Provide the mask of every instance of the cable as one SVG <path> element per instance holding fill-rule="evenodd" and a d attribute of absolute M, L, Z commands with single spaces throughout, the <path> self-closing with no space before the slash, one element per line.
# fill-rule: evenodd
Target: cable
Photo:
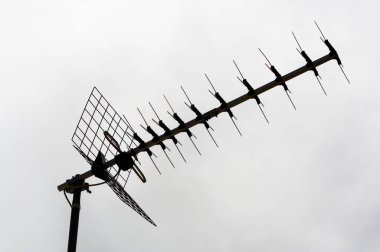
<path fill-rule="evenodd" d="M 63 192 L 65 197 L 67 201 L 70 206 L 71 208 L 72 206 L 71 202 L 70 202 L 65 190 Z"/>
<path fill-rule="evenodd" d="M 115 179 L 116 176 L 118 176 L 121 170 L 120 167 L 117 172 L 114 176 L 109 179 L 109 180 L 94 184 L 88 185 L 88 187 L 98 186 L 103 184 L 107 183 L 112 180 Z"/>
<path fill-rule="evenodd" d="M 118 176 L 121 170 L 120 168 L 119 168 L 117 173 L 112 177 L 108 180 L 100 183 L 92 184 L 91 185 L 87 184 L 87 183 L 82 186 L 71 186 L 67 188 L 74 189 L 83 188 L 88 190 L 90 192 L 88 189 L 89 187 L 101 185 L 110 181 L 114 179 L 115 179 L 116 176 Z M 69 199 L 67 195 L 66 190 L 63 190 L 64 195 L 67 201 L 70 206 L 71 208 L 72 206 L 72 204 Z"/>
<path fill-rule="evenodd" d="M 90 187 L 97 186 L 107 183 L 112 180 L 115 179 L 116 176 L 118 176 L 121 170 L 120 168 L 119 168 L 116 174 L 108 180 L 107 181 L 99 182 L 101 183 L 89 184 L 85 183 L 84 185 L 78 186 L 69 186 L 64 189 L 75 189 L 82 188 L 86 189 L 86 188 L 88 189 Z"/>

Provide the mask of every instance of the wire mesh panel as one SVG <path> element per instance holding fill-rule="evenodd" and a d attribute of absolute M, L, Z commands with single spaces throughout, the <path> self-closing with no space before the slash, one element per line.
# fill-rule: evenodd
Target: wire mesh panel
<path fill-rule="evenodd" d="M 106 159 L 107 160 L 112 160 L 117 153 L 117 151 L 106 139 L 104 133 L 106 131 L 117 141 L 123 151 L 124 150 L 129 149 L 132 142 L 127 133 L 129 129 L 128 125 L 125 121 L 108 102 L 95 86 L 88 99 L 72 138 L 73 145 L 88 163 L 92 164 L 99 152 L 102 152 Z M 126 174 L 117 176 L 117 180 L 125 187 L 130 173 L 130 169 Z M 116 174 L 117 169 L 112 166 L 109 170 L 111 175 Z"/>
<path fill-rule="evenodd" d="M 151 219 L 141 208 L 134 200 L 123 188 L 118 182 L 112 179 L 112 175 L 110 173 L 106 172 L 105 171 L 105 175 L 106 177 L 108 182 L 107 183 L 119 198 L 122 201 L 130 207 L 142 217 L 153 225 L 156 226 L 156 225 Z"/>

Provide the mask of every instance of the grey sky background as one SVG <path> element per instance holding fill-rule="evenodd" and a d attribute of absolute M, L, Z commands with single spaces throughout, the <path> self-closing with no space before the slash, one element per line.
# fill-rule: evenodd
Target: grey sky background
<path fill-rule="evenodd" d="M 184 144 L 183 152 L 188 160 L 186 165 L 175 152 L 171 153 L 176 169 L 172 168 L 157 146 L 153 150 L 160 154 L 157 162 L 163 174 L 159 175 L 145 155 L 141 155 L 142 168 L 149 182 L 142 184 L 133 176 L 126 189 L 159 226 L 153 227 L 121 202 L 107 186 L 92 188 L 92 194 L 83 193 L 78 242 L 78 251 L 327 251 L 380 251 L 380 222 L 379 173 L 380 133 L 379 103 L 380 88 L 378 84 L 380 5 L 378 1 L 100 1 L 0 1 L 0 91 L 2 180 L 1 185 L 0 243 L 3 251 L 66 251 L 69 225 L 70 209 L 63 195 L 56 190 L 56 186 L 74 174 L 87 171 L 90 167 L 72 147 L 70 139 L 92 87 L 96 86 L 119 112 L 126 114 L 135 127 L 142 122 L 136 110 L 138 105 L 147 117 L 154 117 L 146 102 L 151 101 L 170 127 L 177 126 L 166 114 L 168 108 L 162 97 L 164 92 L 185 120 L 193 119 L 193 113 L 182 103 L 185 99 L 178 85 L 183 85 L 196 105 L 204 112 L 219 105 L 208 93 L 209 86 L 203 74 L 207 73 L 224 98 L 229 101 L 247 91 L 236 79 L 237 72 L 232 63 L 235 59 L 248 80 L 257 88 L 273 79 L 257 49 L 261 48 L 280 72 L 284 74 L 305 64 L 298 52 L 291 31 L 295 32 L 302 46 L 314 60 L 328 53 L 312 20 L 317 19 L 323 31 L 340 55 L 352 85 L 347 83 L 335 62 L 330 62 L 319 68 L 328 96 L 324 96 L 312 72 L 288 82 L 297 111 L 293 110 L 281 86 L 261 96 L 270 124 L 266 124 L 253 100 L 233 109 L 244 137 L 239 136 L 226 114 L 209 122 L 216 130 L 214 135 L 221 148 L 216 148 L 202 126 L 194 127 L 198 145 L 203 155 L 199 156 L 184 135 L 179 138 Z M 147 141 L 151 138 L 142 131 L 138 131 Z"/>

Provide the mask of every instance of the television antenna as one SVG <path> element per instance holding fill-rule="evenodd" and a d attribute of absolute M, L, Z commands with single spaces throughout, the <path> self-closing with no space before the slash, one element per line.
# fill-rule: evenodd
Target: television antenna
<path fill-rule="evenodd" d="M 272 81 L 254 89 L 242 73 L 235 60 L 233 62 L 239 73 L 238 80 L 247 88 L 248 92 L 228 102 L 217 91 L 206 73 L 205 77 L 213 89 L 208 91 L 219 101 L 220 106 L 203 113 L 198 110 L 183 87 L 181 88 L 187 100 L 186 105 L 195 114 L 195 118 L 186 122 L 177 114 L 164 94 L 164 98 L 172 112 L 166 111 L 179 125 L 171 130 L 163 121 L 149 101 L 149 105 L 157 119 L 151 120 L 165 132 L 160 135 L 151 127 L 139 108 L 137 109 L 145 124 L 140 126 L 152 136 L 152 140 L 144 141 L 137 133 L 124 115 L 120 116 L 95 86 L 92 90 L 73 135 L 72 139 L 74 147 L 91 166 L 90 170 L 82 174 L 78 174 L 57 187 L 59 191 L 63 191 L 71 207 L 71 214 L 68 247 L 69 252 L 76 251 L 81 191 L 91 192 L 90 187 L 107 184 L 122 201 L 155 227 L 156 225 L 153 221 L 125 190 L 127 182 L 132 170 L 144 184 L 147 180 L 138 165 L 142 165 L 137 156 L 145 151 L 157 170 L 161 174 L 153 158 L 158 156 L 152 152 L 151 147 L 159 145 L 170 163 L 174 167 L 173 163 L 166 152 L 170 150 L 164 141 L 171 140 L 184 161 L 187 161 L 177 145 L 183 146 L 176 137 L 181 133 L 186 133 L 197 152 L 201 154 L 193 139 L 197 139 L 190 129 L 196 125 L 203 124 L 215 145 L 219 147 L 211 132 L 213 130 L 208 121 L 222 113 L 226 112 L 232 121 L 239 134 L 242 135 L 236 123 L 236 118 L 232 112 L 232 108 L 251 99 L 255 100 L 265 120 L 270 123 L 263 110 L 264 105 L 258 96 L 278 86 L 282 86 L 294 108 L 296 108 L 290 96 L 290 91 L 286 83 L 292 79 L 309 71 L 314 73 L 324 93 L 327 94 L 321 83 L 317 67 L 332 60 L 336 60 L 346 80 L 350 83 L 337 52 L 324 35 L 316 22 L 314 21 L 321 34 L 321 40 L 327 46 L 329 53 L 313 61 L 302 48 L 294 34 L 292 33 L 298 46 L 297 50 L 305 60 L 306 64 L 284 75 L 280 74 L 260 48 L 259 50 L 269 64 L 268 69 L 272 71 L 276 78 Z M 89 184 L 85 180 L 93 176 L 103 181 L 95 184 Z M 73 194 L 72 202 L 67 198 L 67 193 Z"/>

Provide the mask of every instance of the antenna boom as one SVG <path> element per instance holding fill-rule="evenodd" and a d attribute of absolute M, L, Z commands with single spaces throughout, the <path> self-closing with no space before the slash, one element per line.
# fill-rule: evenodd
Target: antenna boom
<path fill-rule="evenodd" d="M 153 146 L 159 145 L 164 141 L 173 137 L 182 132 L 187 132 L 185 131 L 214 117 L 215 117 L 221 113 L 224 112 L 248 100 L 253 99 L 259 95 L 277 86 L 282 85 L 278 81 L 274 80 L 255 89 L 255 93 L 253 94 L 249 92 L 231 101 L 226 103 L 226 106 L 222 106 L 212 109 L 207 112 L 203 114 L 202 118 L 197 118 L 193 119 L 186 123 L 155 138 L 147 142 L 143 145 L 140 145 L 134 148 L 129 150 L 128 152 L 134 155 L 146 151 Z M 287 74 L 282 76 L 282 80 L 285 82 L 290 80 L 331 60 L 336 59 L 336 55 L 330 53 L 312 62 L 313 63 L 313 67 L 306 65 L 299 68 Z M 80 175 L 80 178 L 86 179 L 92 176 L 93 174 L 91 170 L 90 170 Z M 116 164 L 115 158 L 103 164 L 107 168 Z M 65 182 L 57 187 L 59 191 L 65 190 L 69 185 Z"/>

